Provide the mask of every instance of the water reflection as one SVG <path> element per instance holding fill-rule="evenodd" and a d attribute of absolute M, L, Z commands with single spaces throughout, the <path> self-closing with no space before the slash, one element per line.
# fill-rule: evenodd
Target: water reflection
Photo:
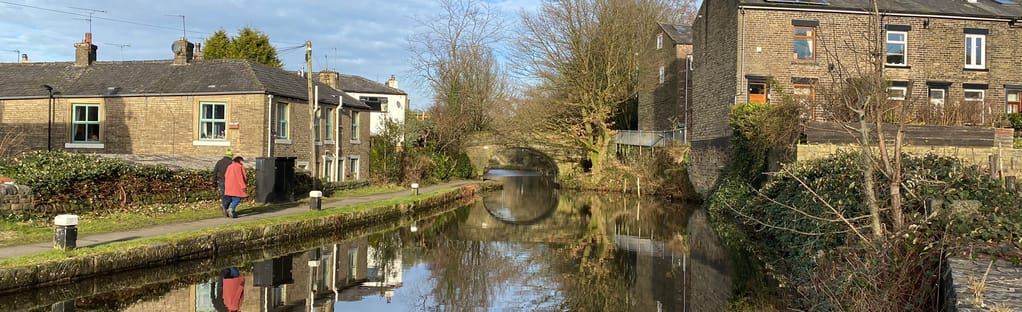
<path fill-rule="evenodd" d="M 311 248 L 265 258 L 209 267 L 168 282 L 152 282 L 140 278 L 121 290 L 74 299 L 73 307 L 120 311 L 225 311 L 228 302 L 227 279 L 234 275 L 242 279 L 239 304 L 242 311 L 724 311 L 731 285 L 727 253 L 722 249 L 703 212 L 681 204 L 622 195 L 558 191 L 547 181 L 529 181 L 543 177 L 506 178 L 505 190 L 484 194 L 483 200 L 451 212 L 405 224 L 398 228 L 362 236 L 325 241 Z M 223 267 L 236 267 L 236 273 L 220 274 Z M 54 302 L 48 302 L 34 310 L 48 310 Z"/>

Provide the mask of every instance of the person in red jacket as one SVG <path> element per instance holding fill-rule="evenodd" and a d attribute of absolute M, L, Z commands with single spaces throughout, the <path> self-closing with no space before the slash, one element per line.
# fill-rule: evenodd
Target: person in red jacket
<path fill-rule="evenodd" d="M 223 270 L 221 274 L 223 278 L 222 284 L 223 290 L 223 303 L 227 310 L 232 312 L 240 311 L 242 305 L 244 292 L 245 277 L 241 275 L 237 268 L 232 267 Z"/>
<path fill-rule="evenodd" d="M 224 201 L 223 208 L 230 213 L 228 213 L 231 218 L 237 218 L 236 208 L 242 199 L 247 197 L 246 189 L 247 185 L 247 178 L 243 163 L 244 159 L 240 155 L 233 158 L 233 163 L 229 165 L 225 174 L 225 190 L 224 195 L 230 198 L 230 201 Z"/>

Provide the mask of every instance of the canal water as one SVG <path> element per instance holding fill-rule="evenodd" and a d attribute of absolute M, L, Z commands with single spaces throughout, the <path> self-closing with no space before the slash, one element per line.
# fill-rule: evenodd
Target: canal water
<path fill-rule="evenodd" d="M 714 311 L 725 311 L 731 287 L 729 260 L 708 223 L 705 212 L 681 203 L 610 193 L 559 191 L 550 178 L 502 171 L 487 177 L 505 182 L 503 190 L 485 193 L 473 204 L 417 220 L 405 220 L 365 232 L 293 245 L 291 250 L 256 250 L 234 257 L 194 262 L 107 277 L 103 280 L 0 297 L 1 310 L 60 311 L 244 311 Z"/>

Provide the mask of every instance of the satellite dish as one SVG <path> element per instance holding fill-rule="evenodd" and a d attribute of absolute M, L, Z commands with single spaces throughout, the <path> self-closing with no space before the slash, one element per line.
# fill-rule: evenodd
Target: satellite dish
<path fill-rule="evenodd" d="M 186 43 L 183 41 L 176 41 L 172 44 L 171 48 L 174 54 L 176 55 L 184 53 L 186 49 Z"/>

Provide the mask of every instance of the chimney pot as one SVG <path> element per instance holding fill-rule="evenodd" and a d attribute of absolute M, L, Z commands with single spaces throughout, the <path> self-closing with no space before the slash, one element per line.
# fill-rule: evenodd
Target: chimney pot
<path fill-rule="evenodd" d="M 20 62 L 23 63 L 29 63 L 29 59 L 27 55 L 28 54 L 23 54 L 22 53 Z"/>
<path fill-rule="evenodd" d="M 84 42 L 87 43 L 91 44 L 92 42 L 92 36 L 91 32 L 86 32 L 85 35 Z"/>

